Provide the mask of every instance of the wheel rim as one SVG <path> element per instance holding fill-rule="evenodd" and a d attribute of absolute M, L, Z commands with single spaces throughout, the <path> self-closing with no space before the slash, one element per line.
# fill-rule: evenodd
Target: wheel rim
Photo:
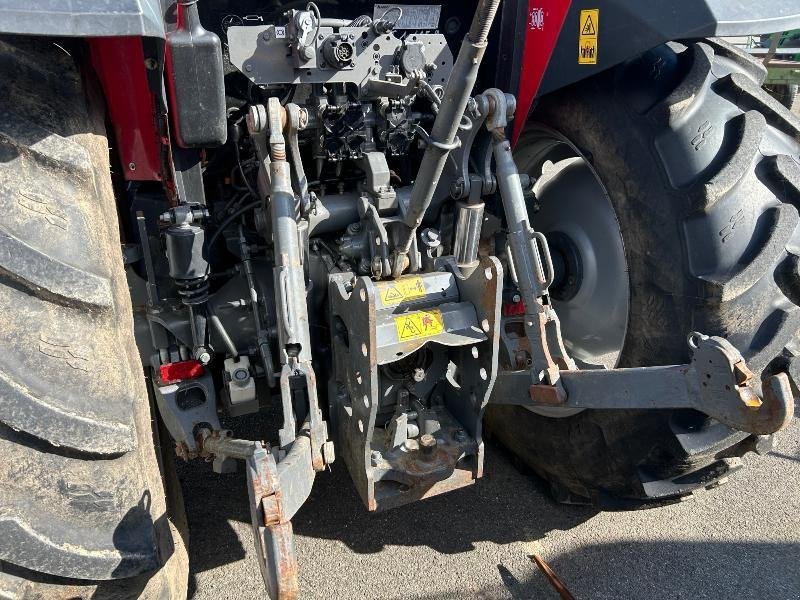
<path fill-rule="evenodd" d="M 536 178 L 535 186 L 536 204 L 529 204 L 529 213 L 533 227 L 547 236 L 557 275 L 550 292 L 561 323 L 565 344 L 572 357 L 584 367 L 598 366 L 613 368 L 618 363 L 627 330 L 629 307 L 629 280 L 622 236 L 616 214 L 607 192 L 594 170 L 576 146 L 557 132 L 542 128 L 526 133 L 515 153 L 521 170 Z"/>

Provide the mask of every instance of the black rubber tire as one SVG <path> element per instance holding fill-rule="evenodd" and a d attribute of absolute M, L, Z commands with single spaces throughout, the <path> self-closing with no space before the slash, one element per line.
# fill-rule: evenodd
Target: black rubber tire
<path fill-rule="evenodd" d="M 57 44 L 46 39 L 0 38 L 0 255 L 0 420 L 0 596 L 15 598 L 131 598 L 186 599 L 188 560 L 183 541 L 170 520 L 154 442 L 147 389 L 133 335 L 132 308 L 124 273 L 116 204 L 112 187 L 102 98 L 91 75 L 81 77 L 80 45 Z"/>
<path fill-rule="evenodd" d="M 787 371 L 799 382 L 793 357 L 800 320 L 800 228 L 800 169 L 797 144 L 800 121 L 760 87 L 766 72 L 760 64 L 723 41 L 709 40 L 685 46 L 673 43 L 655 49 L 630 62 L 542 99 L 526 131 L 543 124 L 570 139 L 592 166 L 611 199 L 620 225 L 630 277 L 629 322 L 618 366 L 676 365 L 689 359 L 686 335 L 693 330 L 726 337 L 744 354 L 755 373 Z M 741 464 L 739 457 L 750 450 L 767 451 L 772 439 L 734 431 L 695 411 L 585 411 L 567 418 L 547 418 L 518 407 L 490 405 L 485 421 L 490 433 L 551 484 L 556 498 L 564 502 L 595 503 L 605 507 L 633 507 L 649 502 L 671 500 L 714 483 Z M 525 132 L 514 153 L 525 171 Z"/>

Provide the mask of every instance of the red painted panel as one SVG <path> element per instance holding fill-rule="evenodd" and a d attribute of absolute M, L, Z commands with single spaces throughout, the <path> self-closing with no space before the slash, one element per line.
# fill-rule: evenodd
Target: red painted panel
<path fill-rule="evenodd" d="M 136 37 L 89 38 L 92 64 L 103 88 L 110 119 L 113 125 L 118 153 L 126 180 L 151 181 L 161 180 L 160 144 L 152 95 L 148 86 L 141 38 Z"/>
<path fill-rule="evenodd" d="M 517 95 L 517 108 L 512 137 L 512 144 L 516 144 L 537 93 L 562 28 L 571 0 L 528 0 L 528 8 L 525 39 L 523 50 L 523 63 L 519 89 Z"/>

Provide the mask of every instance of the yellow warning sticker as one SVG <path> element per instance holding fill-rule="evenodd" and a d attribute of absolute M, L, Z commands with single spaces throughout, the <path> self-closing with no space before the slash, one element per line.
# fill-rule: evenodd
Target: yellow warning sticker
<path fill-rule="evenodd" d="M 441 312 L 438 310 L 428 310 L 408 313 L 394 318 L 399 342 L 429 337 L 442 333 L 445 329 Z"/>
<path fill-rule="evenodd" d="M 598 44 L 599 18 L 599 9 L 585 9 L 580 11 L 579 29 L 578 64 L 597 64 Z"/>
<path fill-rule="evenodd" d="M 390 282 L 378 283 L 379 293 L 383 306 L 397 305 L 405 301 L 423 297 L 426 295 L 425 288 L 422 278 L 418 276 L 400 278 Z"/>

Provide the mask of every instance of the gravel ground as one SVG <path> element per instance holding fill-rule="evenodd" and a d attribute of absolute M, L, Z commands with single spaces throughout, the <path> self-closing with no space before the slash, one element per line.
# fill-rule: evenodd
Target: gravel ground
<path fill-rule="evenodd" d="M 318 475 L 311 498 L 293 520 L 301 573 L 302 598 L 438 600 L 453 599 L 559 599 L 528 556 L 534 550 L 544 557 L 578 599 L 724 599 L 741 597 L 788 600 L 800 599 L 800 422 L 796 421 L 779 437 L 774 453 L 767 457 L 747 456 L 746 469 L 734 475 L 727 485 L 697 494 L 692 500 L 663 508 L 632 512 L 600 513 L 586 508 L 555 505 L 546 494 L 541 481 L 517 470 L 503 450 L 487 445 L 485 477 L 472 487 L 381 514 L 368 514 L 353 488 L 341 461 L 331 472 Z M 181 469 L 191 534 L 190 546 L 191 566 L 190 598 L 194 600 L 265 598 L 253 552 L 245 489 L 242 475 L 218 476 L 208 472 L 207 465 L 193 464 Z"/>

